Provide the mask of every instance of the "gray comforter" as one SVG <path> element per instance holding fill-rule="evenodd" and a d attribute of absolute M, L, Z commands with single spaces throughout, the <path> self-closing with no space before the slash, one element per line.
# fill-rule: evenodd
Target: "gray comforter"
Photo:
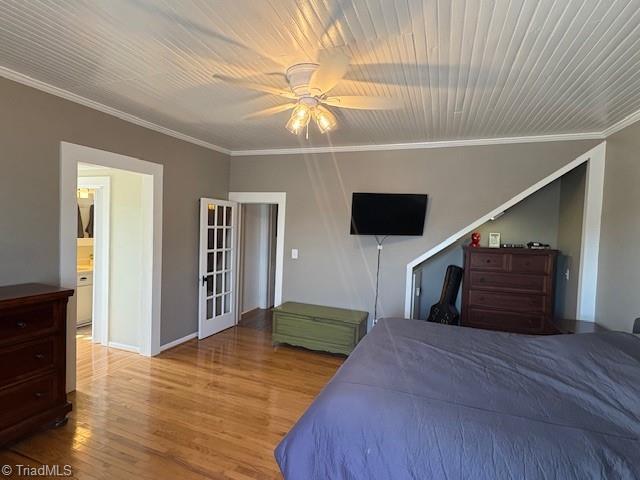
<path fill-rule="evenodd" d="M 368 334 L 276 449 L 276 458 L 287 480 L 368 479 L 580 479 L 640 479 L 640 339 L 630 334 L 615 332 L 537 337 L 493 332 L 398 319 L 384 319 Z"/>

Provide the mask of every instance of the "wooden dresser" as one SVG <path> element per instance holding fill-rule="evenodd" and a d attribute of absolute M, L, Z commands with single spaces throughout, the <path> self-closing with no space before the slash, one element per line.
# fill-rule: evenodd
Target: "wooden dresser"
<path fill-rule="evenodd" d="M 522 333 L 545 333 L 553 318 L 554 310 L 556 262 L 558 251 L 552 250 L 512 249 L 502 248 L 498 249 L 465 247 L 465 271 L 464 275 L 461 320 L 463 326 Z"/>
<path fill-rule="evenodd" d="M 71 406 L 66 397 L 66 303 L 74 291 L 40 284 L 25 284 L 20 285 L 0 287 L 0 447 L 44 427 L 64 424 Z"/>

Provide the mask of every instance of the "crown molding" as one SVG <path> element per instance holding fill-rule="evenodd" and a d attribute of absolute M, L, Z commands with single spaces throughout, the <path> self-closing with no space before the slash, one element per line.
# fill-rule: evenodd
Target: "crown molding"
<path fill-rule="evenodd" d="M 122 120 L 211 150 L 231 156 L 255 156 L 305 154 L 357 152 L 368 151 L 383 151 L 444 148 L 472 146 L 482 146 L 562 141 L 591 140 L 602 140 L 636 122 L 640 121 L 640 110 L 633 113 L 603 131 L 579 133 L 472 139 L 404 143 L 357 145 L 347 146 L 305 147 L 232 150 L 170 129 L 125 112 L 54 86 L 8 68 L 0 66 L 0 76 L 13 81 L 62 98 L 84 106 L 116 117 Z"/>
<path fill-rule="evenodd" d="M 276 155 L 335 153 L 370 151 L 384 151 L 443 148 L 474 146 L 484 146 L 510 144 L 584 140 L 604 140 L 603 132 L 588 132 L 581 133 L 528 136 L 456 140 L 387 144 L 378 144 L 347 146 L 309 147 L 283 148 L 277 149 L 231 150 L 231 156 L 253 156 Z"/>
<path fill-rule="evenodd" d="M 0 76 L 13 81 L 62 98 L 84 106 L 116 117 L 127 122 L 200 146 L 212 150 L 228 155 L 232 154 L 230 150 L 173 130 L 143 119 L 134 115 L 130 114 L 60 88 L 7 68 L 0 66 Z"/>
<path fill-rule="evenodd" d="M 602 133 L 605 138 L 639 121 L 640 121 L 640 109 L 624 118 L 620 121 L 609 127 L 602 132 Z"/>

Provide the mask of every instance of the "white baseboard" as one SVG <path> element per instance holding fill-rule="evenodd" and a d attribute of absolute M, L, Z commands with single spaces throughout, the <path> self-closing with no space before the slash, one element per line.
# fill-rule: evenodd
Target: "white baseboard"
<path fill-rule="evenodd" d="M 170 349 L 179 345 L 195 338 L 197 338 L 197 332 L 194 332 L 183 337 L 170 342 L 160 346 L 160 352 Z"/>
<path fill-rule="evenodd" d="M 108 342 L 108 347 L 135 353 L 140 353 L 140 348 L 135 346 L 130 345 L 116 342 Z"/>

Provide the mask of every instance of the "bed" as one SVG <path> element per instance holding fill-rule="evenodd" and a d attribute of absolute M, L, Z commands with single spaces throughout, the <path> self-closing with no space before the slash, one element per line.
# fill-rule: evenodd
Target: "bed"
<path fill-rule="evenodd" d="M 619 479 L 640 479 L 640 337 L 620 332 L 548 336 L 531 336 L 479 330 L 401 319 L 382 319 L 363 340 L 275 450 L 276 459 L 286 480 L 371 479 Z"/>

